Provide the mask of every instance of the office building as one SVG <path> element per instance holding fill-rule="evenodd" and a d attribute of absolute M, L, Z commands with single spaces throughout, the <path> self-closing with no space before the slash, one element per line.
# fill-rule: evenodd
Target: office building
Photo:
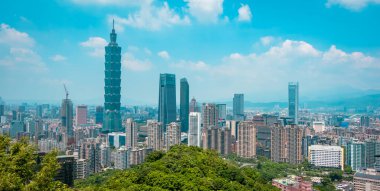
<path fill-rule="evenodd" d="M 102 124 L 103 122 L 103 114 L 104 116 L 103 110 L 103 106 L 98 106 L 96 107 L 95 118 L 95 123 L 98 124 Z"/>
<path fill-rule="evenodd" d="M 360 121 L 360 126 L 363 127 L 370 127 L 370 117 L 368 116 L 361 116 Z"/>
<path fill-rule="evenodd" d="M 344 171 L 344 152 L 343 148 L 339 146 L 319 145 L 311 145 L 313 146 L 309 146 L 308 160 L 311 164 L 316 166 L 319 167 L 324 167 L 339 168 Z"/>
<path fill-rule="evenodd" d="M 288 87 L 288 116 L 292 118 L 294 123 L 294 124 L 298 124 L 298 120 L 299 100 L 299 86 L 298 82 L 289 82 Z"/>
<path fill-rule="evenodd" d="M 373 169 L 364 169 L 355 173 L 353 178 L 354 186 L 354 190 L 357 191 L 380 191 L 380 174 L 377 170 Z"/>
<path fill-rule="evenodd" d="M 171 123 L 176 121 L 176 82 L 175 75 L 173 74 L 160 74 L 159 89 L 159 96 L 158 117 L 158 122 L 161 122 L 164 129 L 165 130 L 167 124 Z"/>
<path fill-rule="evenodd" d="M 61 108 L 60 112 L 61 120 L 61 124 L 65 132 L 67 140 L 66 141 L 67 145 L 71 145 L 74 144 L 73 122 L 73 104 L 71 100 L 67 98 L 62 100 Z"/>
<path fill-rule="evenodd" d="M 138 146 L 137 144 L 138 138 L 138 132 L 137 125 L 132 118 L 128 118 L 126 121 L 126 147 L 129 148 L 134 148 Z"/>
<path fill-rule="evenodd" d="M 293 124 L 291 125 L 283 126 L 276 124 L 271 127 L 271 160 L 275 162 L 285 162 L 293 164 L 299 164 L 303 161 L 302 150 L 302 146 L 303 128 L 299 126 Z"/>
<path fill-rule="evenodd" d="M 238 131 L 237 148 L 237 155 L 244 158 L 255 158 L 256 156 L 256 129 L 253 122 L 249 121 L 244 121 L 239 123 Z"/>
<path fill-rule="evenodd" d="M 380 142 L 372 139 L 373 140 L 366 140 L 364 141 L 365 147 L 366 164 L 366 168 L 375 168 L 375 164 L 380 164 L 380 158 L 376 156 L 380 156 Z"/>
<path fill-rule="evenodd" d="M 190 112 L 189 117 L 189 124 L 188 141 L 188 145 L 191 146 L 196 146 L 201 147 L 201 137 L 202 133 L 201 120 L 201 113 L 197 112 Z"/>
<path fill-rule="evenodd" d="M 115 32 L 114 27 L 110 35 L 110 40 L 109 44 L 105 48 L 105 81 L 104 79 L 105 84 L 104 91 L 105 89 L 104 100 L 104 115 L 102 131 L 106 133 L 111 132 L 117 132 L 122 131 L 122 123 L 120 113 L 121 86 L 121 47 L 119 47 L 116 41 L 117 39 L 117 35 Z"/>
<path fill-rule="evenodd" d="M 147 123 L 147 133 L 148 135 L 147 140 L 147 144 L 148 148 L 152 148 L 154 150 L 161 150 L 163 147 L 163 126 L 161 122 L 158 122 L 154 120 L 148 120 Z"/>
<path fill-rule="evenodd" d="M 85 105 L 80 105 L 76 107 L 76 126 L 84 125 L 87 124 L 87 106 Z"/>
<path fill-rule="evenodd" d="M 346 156 L 346 165 L 348 165 L 353 169 L 351 170 L 357 171 L 366 167 L 366 162 L 365 147 L 365 143 L 357 140 L 353 140 L 348 143 L 347 144 L 345 156 Z"/>
<path fill-rule="evenodd" d="M 226 125 L 227 114 L 226 105 L 227 104 L 217 104 L 216 107 L 217 107 L 218 115 L 218 121 L 219 125 L 217 126 L 222 127 Z"/>
<path fill-rule="evenodd" d="M 186 78 L 182 78 L 180 81 L 180 114 L 181 128 L 181 132 L 188 132 L 189 124 L 189 85 Z"/>
<path fill-rule="evenodd" d="M 166 146 L 166 151 L 168 151 L 169 150 L 171 146 L 180 144 L 181 142 L 181 128 L 179 123 L 173 122 L 169 124 L 168 123 L 166 130 L 166 142 L 165 140 Z"/>
<path fill-rule="evenodd" d="M 244 94 L 234 94 L 233 103 L 233 115 L 234 119 L 240 121 L 244 120 Z"/>

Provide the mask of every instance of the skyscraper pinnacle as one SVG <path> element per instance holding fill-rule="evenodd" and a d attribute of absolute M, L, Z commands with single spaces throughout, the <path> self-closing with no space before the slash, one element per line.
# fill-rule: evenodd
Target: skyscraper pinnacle
<path fill-rule="evenodd" d="M 113 20 L 113 31 L 114 29 L 114 18 Z"/>

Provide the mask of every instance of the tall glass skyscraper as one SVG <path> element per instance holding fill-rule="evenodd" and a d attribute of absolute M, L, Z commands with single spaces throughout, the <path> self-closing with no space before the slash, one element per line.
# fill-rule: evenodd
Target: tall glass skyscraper
<path fill-rule="evenodd" d="M 186 132 L 188 131 L 189 123 L 189 85 L 186 78 L 182 78 L 180 81 L 180 114 L 181 128 L 181 132 Z"/>
<path fill-rule="evenodd" d="M 173 74 L 160 74 L 159 89 L 159 98 L 158 117 L 158 121 L 162 123 L 164 130 L 166 130 L 166 125 L 172 122 L 176 122 L 176 82 L 175 75 Z"/>
<path fill-rule="evenodd" d="M 62 100 L 62 101 L 60 113 L 61 119 L 61 123 L 66 133 L 67 139 L 67 145 L 70 145 L 74 144 L 73 122 L 73 104 L 71 100 L 66 97 L 67 98 Z"/>
<path fill-rule="evenodd" d="M 114 28 L 110 34 L 110 40 L 109 44 L 105 48 L 105 84 L 104 91 L 105 89 L 104 100 L 105 98 L 104 107 L 104 117 L 102 131 L 105 132 L 116 132 L 122 130 L 121 118 L 120 113 L 120 108 L 121 102 L 120 104 L 121 93 L 120 95 L 121 88 L 120 83 L 121 85 L 121 47 L 119 47 L 116 41 L 117 37 Z"/>
<path fill-rule="evenodd" d="M 298 118 L 299 100 L 299 83 L 297 82 L 289 82 L 288 87 L 288 113 L 289 117 L 293 118 L 294 122 L 294 124 L 298 124 Z"/>
<path fill-rule="evenodd" d="M 234 94 L 233 103 L 233 115 L 234 119 L 240 121 L 244 120 L 244 94 Z"/>

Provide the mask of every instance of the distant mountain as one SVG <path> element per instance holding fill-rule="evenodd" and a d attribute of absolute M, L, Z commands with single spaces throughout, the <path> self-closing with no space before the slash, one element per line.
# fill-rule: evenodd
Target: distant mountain
<path fill-rule="evenodd" d="M 304 101 L 300 100 L 300 105 L 301 107 L 305 106 L 308 108 L 332 107 L 336 107 L 357 108 L 365 108 L 368 106 L 376 107 L 380 107 L 380 92 L 379 94 L 375 94 L 360 96 L 352 98 L 338 99 L 332 98 L 325 100 L 316 100 Z M 289 105 L 288 104 L 287 102 L 257 102 L 245 101 L 245 108 L 259 108 L 270 109 L 275 107 L 278 106 L 281 108 L 285 108 Z M 232 107 L 232 101 L 229 102 L 223 102 L 228 105 L 226 106 Z"/>

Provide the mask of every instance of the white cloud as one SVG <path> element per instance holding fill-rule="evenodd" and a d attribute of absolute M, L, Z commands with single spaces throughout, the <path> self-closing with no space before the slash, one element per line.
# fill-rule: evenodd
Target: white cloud
<path fill-rule="evenodd" d="M 9 69 L 25 70 L 37 72 L 45 71 L 48 69 L 39 54 L 34 51 L 33 48 L 35 44 L 35 40 L 29 36 L 30 35 L 24 32 L 21 32 L 13 28 L 6 24 L 2 23 L 0 26 L 0 46 L 10 52 L 3 54 L 3 56 L 0 60 L 0 65 Z"/>
<path fill-rule="evenodd" d="M 197 80 L 191 76 L 202 76 L 207 83 L 202 83 L 201 89 L 208 89 L 207 97 L 220 97 L 220 86 L 223 84 L 224 95 L 232 94 L 237 91 L 260 97 L 265 96 L 261 99 L 278 99 L 278 94 L 286 92 L 286 84 L 290 81 L 300 81 L 302 94 L 312 95 L 317 94 L 321 96 L 323 89 L 341 87 L 351 87 L 361 89 L 368 89 L 370 88 L 379 89 L 380 85 L 376 82 L 380 81 L 380 58 L 369 56 L 362 52 L 346 52 L 337 48 L 333 45 L 327 50 L 318 49 L 308 42 L 287 39 L 275 45 L 271 45 L 266 51 L 257 54 L 255 53 L 243 54 L 236 52 L 224 57 L 219 63 L 208 63 L 201 61 L 197 62 L 191 61 L 180 61 L 179 63 L 168 65 L 176 69 L 176 72 L 184 76 L 188 76 L 190 81 Z M 193 85 L 195 90 L 201 87 L 194 87 L 198 85 Z"/>
<path fill-rule="evenodd" d="M 14 47 L 30 47 L 34 46 L 35 43 L 33 39 L 26 33 L 18 31 L 15 29 L 10 27 L 9 25 L 2 23 L 0 26 L 0 44 L 3 44 Z"/>
<path fill-rule="evenodd" d="M 115 5 L 118 6 L 137 6 L 147 1 L 152 1 L 150 0 L 70 0 L 72 3 L 80 5 L 91 5 L 108 6 L 108 5 L 111 6 Z"/>
<path fill-rule="evenodd" d="M 105 53 L 105 49 L 104 49 L 107 44 L 107 41 L 104 39 L 100 37 L 90 37 L 88 40 L 80 43 L 80 46 L 91 49 L 90 55 L 96 57 L 103 57 Z"/>
<path fill-rule="evenodd" d="M 359 11 L 364 8 L 370 4 L 380 4 L 380 0 L 329 0 L 326 2 L 326 6 L 329 7 L 330 7 L 334 5 L 338 5 L 350 10 L 357 11 Z"/>
<path fill-rule="evenodd" d="M 250 22 L 252 18 L 252 14 L 249 6 L 248 5 L 244 5 L 242 4 L 240 8 L 238 10 L 238 21 L 245 22 Z"/>
<path fill-rule="evenodd" d="M 220 16 L 223 12 L 223 0 L 186 0 L 184 1 L 188 3 L 188 10 L 191 15 L 195 17 L 198 21 L 207 23 L 210 22 L 217 22 Z"/>
<path fill-rule="evenodd" d="M 122 58 L 122 62 L 123 68 L 124 66 L 127 70 L 136 71 L 146 71 L 150 69 L 151 69 L 152 65 L 150 61 L 146 59 L 144 60 L 142 60 L 135 58 L 133 54 L 129 52 L 127 52 L 123 54 Z"/>
<path fill-rule="evenodd" d="M 154 5 L 150 2 L 141 6 L 139 11 L 133 14 L 129 14 L 127 18 L 124 18 L 117 15 L 108 15 L 108 21 L 110 24 L 114 18 L 115 22 L 115 30 L 123 30 L 125 25 L 127 26 L 155 31 L 165 27 L 169 27 L 175 25 L 186 25 L 190 24 L 190 19 L 186 16 L 182 17 L 177 14 L 174 10 L 170 8 L 167 2 L 164 2 L 162 6 L 159 7 Z"/>
<path fill-rule="evenodd" d="M 276 39 L 272 36 L 265 36 L 261 38 L 260 37 L 260 41 L 262 45 L 267 46 L 271 45 L 275 40 Z"/>
<path fill-rule="evenodd" d="M 166 51 L 161 51 L 157 53 L 158 56 L 164 59 L 169 59 L 170 57 L 169 53 Z"/>
<path fill-rule="evenodd" d="M 58 54 L 51 56 L 50 59 L 55 62 L 58 62 L 65 61 L 67 58 L 59 54 Z"/>

